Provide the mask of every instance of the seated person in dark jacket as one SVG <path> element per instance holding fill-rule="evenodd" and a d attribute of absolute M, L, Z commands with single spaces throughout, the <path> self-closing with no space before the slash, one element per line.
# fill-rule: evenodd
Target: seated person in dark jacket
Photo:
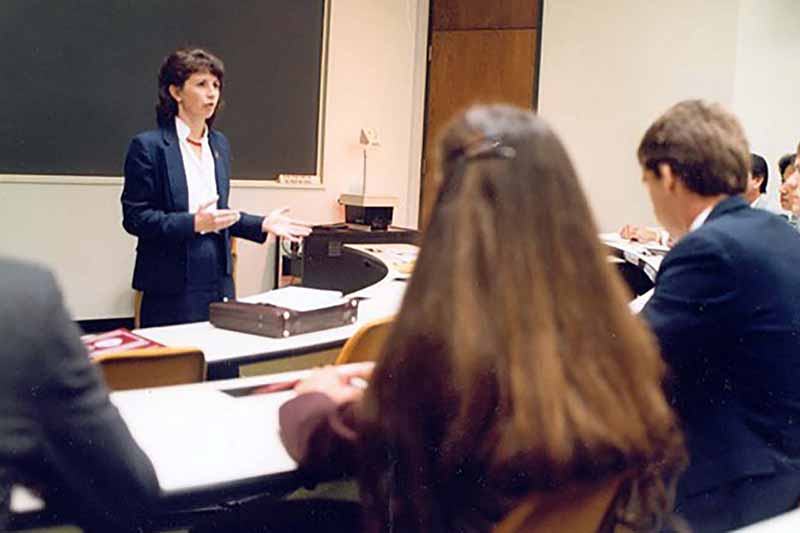
<path fill-rule="evenodd" d="M 355 473 L 360 483 L 364 526 L 367 531 L 488 531 L 525 497 L 541 498 L 544 510 L 562 509 L 566 516 L 581 509 L 582 500 L 570 491 L 619 483 L 624 487 L 606 518 L 613 524 L 621 517 L 620 510 L 637 526 L 657 529 L 671 509 L 668 483 L 675 478 L 684 457 L 677 421 L 660 388 L 665 369 L 652 337 L 627 307 L 628 294 L 616 272 L 607 264 L 589 208 L 564 147 L 543 120 L 528 112 L 504 106 L 473 107 L 451 124 L 441 142 L 441 188 L 405 298 L 364 396 L 333 370 L 324 369 L 296 388 L 300 395 L 281 407 L 281 429 L 286 447 L 311 477 Z M 628 495 L 639 494 L 638 505 L 630 505 Z"/>
<path fill-rule="evenodd" d="M 653 296 L 641 313 L 658 336 L 663 354 L 672 369 L 672 398 L 684 423 L 691 463 L 677 489 L 677 511 L 687 519 L 695 532 L 727 531 L 797 507 L 800 496 L 800 319 L 800 236 L 778 216 L 750 206 L 740 195 L 746 188 L 751 157 L 745 135 L 736 117 L 718 105 L 692 100 L 674 105 L 647 130 L 638 149 L 644 183 L 650 195 L 657 218 L 677 241 L 660 266 Z"/>
<path fill-rule="evenodd" d="M 48 510 L 64 521 L 81 525 L 85 531 L 115 532 L 133 529 L 149 512 L 158 495 L 159 488 L 152 464 L 135 442 L 109 397 L 99 372 L 92 364 L 79 338 L 79 331 L 64 307 L 57 284 L 50 273 L 36 265 L 0 258 L 0 365 L 4 369 L 0 374 L 0 531 L 4 531 L 8 518 L 10 489 L 15 484 L 24 484 L 39 490 L 45 499 Z"/>

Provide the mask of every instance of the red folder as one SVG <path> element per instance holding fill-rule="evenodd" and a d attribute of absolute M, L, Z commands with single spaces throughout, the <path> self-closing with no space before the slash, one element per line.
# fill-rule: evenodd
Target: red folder
<path fill-rule="evenodd" d="M 125 328 L 119 328 L 105 333 L 85 335 L 80 338 L 82 340 L 90 357 L 95 357 L 109 353 L 116 353 L 136 349 L 156 347 L 162 347 L 162 344 L 140 336 Z"/>

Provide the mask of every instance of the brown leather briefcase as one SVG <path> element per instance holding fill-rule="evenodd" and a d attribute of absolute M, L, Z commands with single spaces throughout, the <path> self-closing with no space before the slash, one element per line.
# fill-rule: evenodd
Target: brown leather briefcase
<path fill-rule="evenodd" d="M 220 328 L 278 338 L 348 325 L 356 322 L 358 311 L 358 299 L 352 299 L 334 306 L 307 311 L 299 311 L 270 304 L 245 303 L 241 302 L 212 302 L 209 307 L 211 324 Z"/>

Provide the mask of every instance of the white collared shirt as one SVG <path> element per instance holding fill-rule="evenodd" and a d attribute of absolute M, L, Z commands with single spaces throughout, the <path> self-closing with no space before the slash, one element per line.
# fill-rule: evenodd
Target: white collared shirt
<path fill-rule="evenodd" d="M 187 182 L 189 213 L 195 213 L 199 206 L 215 198 L 218 194 L 215 173 L 215 164 L 208 140 L 208 129 L 207 126 L 200 141 L 202 145 L 200 158 L 186 139 L 190 136 L 190 127 L 176 115 L 175 124 Z"/>
<path fill-rule="evenodd" d="M 751 208 L 761 208 L 763 202 L 764 204 L 765 202 L 765 195 L 761 194 L 759 194 L 759 195 L 750 205 Z"/>
<path fill-rule="evenodd" d="M 697 215 L 694 219 L 691 225 L 690 224 L 689 232 L 693 231 L 700 227 L 706 220 L 710 214 L 714 206 L 712 205 L 706 208 Z"/>

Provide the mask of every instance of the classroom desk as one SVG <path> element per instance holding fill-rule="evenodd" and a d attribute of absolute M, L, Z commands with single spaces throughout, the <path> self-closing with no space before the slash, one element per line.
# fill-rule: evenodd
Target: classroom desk
<path fill-rule="evenodd" d="M 297 485 L 296 463 L 285 452 L 278 435 L 277 408 L 294 393 L 288 392 L 238 398 L 232 397 L 219 391 L 234 387 L 245 387 L 297 378 L 307 371 L 299 371 L 248 378 L 213 381 L 198 384 L 111 393 L 112 402 L 117 406 L 135 438 L 154 463 L 162 491 L 165 510 L 183 509 L 193 505 L 206 505 L 271 490 L 280 490 Z M 387 274 L 378 282 L 351 295 L 365 297 L 360 305 L 358 322 L 354 325 L 281 339 L 276 339 L 215 328 L 207 322 L 165 327 L 139 329 L 137 333 L 167 345 L 193 345 L 202 348 L 210 367 L 224 370 L 237 369 L 240 363 L 287 356 L 342 344 L 362 323 L 396 313 L 404 295 L 410 259 L 416 255 L 416 247 L 406 244 L 361 244 L 345 246 L 353 252 L 379 261 L 387 267 Z M 641 250 L 640 245 L 621 240 L 612 233 L 600 237 L 615 256 L 641 269 L 653 280 L 662 256 Z M 42 503 L 16 488 L 11 507 L 18 512 L 34 511 Z"/>
<path fill-rule="evenodd" d="M 361 298 L 357 322 L 351 325 L 283 338 L 272 338 L 213 327 L 208 321 L 170 326 L 137 329 L 136 333 L 142 336 L 168 346 L 196 346 L 204 352 L 208 368 L 208 380 L 238 378 L 240 365 L 315 352 L 340 346 L 364 323 L 396 314 L 402 301 L 409 272 L 397 258 L 415 256 L 418 249 L 414 244 L 349 244 L 344 246 L 350 253 L 356 254 L 384 268 L 386 272 L 378 282 L 348 295 Z M 257 301 L 260 295 L 239 299 L 245 301 Z"/>
<path fill-rule="evenodd" d="M 737 530 L 732 533 L 797 533 L 800 529 L 800 510 L 793 510 L 775 517 L 745 527 Z"/>
<path fill-rule="evenodd" d="M 386 270 L 384 276 L 376 283 L 348 295 L 364 298 L 360 303 L 358 320 L 355 324 L 284 338 L 271 338 L 213 327 L 209 322 L 202 322 L 134 330 L 137 334 L 168 346 L 196 346 L 204 352 L 208 366 L 208 380 L 238 378 L 240 365 L 311 353 L 340 346 L 364 323 L 396 314 L 402 301 L 409 270 L 403 262 L 419 250 L 415 245 L 398 243 L 386 244 L 370 244 L 344 244 L 345 252 L 360 256 Z M 600 240 L 608 246 L 610 253 L 624 260 L 630 269 L 621 268 L 623 275 L 635 294 L 640 294 L 652 287 L 662 256 L 642 245 L 621 239 L 617 234 L 600 234 Z M 258 300 L 259 295 L 240 299 L 246 301 Z"/>
<path fill-rule="evenodd" d="M 135 439 L 153 463 L 162 493 L 164 509 L 182 508 L 188 504 L 215 504 L 273 488 L 277 485 L 292 484 L 298 466 L 285 450 L 279 437 L 278 410 L 281 404 L 295 395 L 293 391 L 235 397 L 222 391 L 298 379 L 309 371 L 297 371 L 287 373 L 168 387 L 115 392 L 111 394 L 111 401 L 117 407 Z"/>
<path fill-rule="evenodd" d="M 616 233 L 604 233 L 600 235 L 600 239 L 611 251 L 613 255 L 623 258 L 629 263 L 640 268 L 643 272 L 653 283 L 655 282 L 656 274 L 664 257 L 668 251 L 668 248 L 658 245 L 647 245 L 623 239 Z"/>
<path fill-rule="evenodd" d="M 155 519 L 176 513 L 217 506 L 246 497 L 264 493 L 282 494 L 301 485 L 302 479 L 298 473 L 296 463 L 287 453 L 280 439 L 278 413 L 280 405 L 296 394 L 292 391 L 236 397 L 223 392 L 232 389 L 247 389 L 265 384 L 295 380 L 308 374 L 308 370 L 277 374 L 176 386 L 115 392 L 110 396 L 136 441 L 153 463 L 161 491 L 160 505 Z M 13 513 L 34 513 L 43 509 L 43 503 L 22 488 L 14 487 L 11 505 Z M 366 363 L 357 363 L 349 367 L 363 367 Z"/>
<path fill-rule="evenodd" d="M 611 256 L 616 257 L 624 261 L 624 265 L 620 268 L 620 272 L 634 294 L 639 295 L 651 289 L 654 285 L 657 273 L 664 256 L 668 250 L 664 246 L 646 245 L 623 239 L 616 233 L 600 233 L 600 239 L 607 247 Z"/>

